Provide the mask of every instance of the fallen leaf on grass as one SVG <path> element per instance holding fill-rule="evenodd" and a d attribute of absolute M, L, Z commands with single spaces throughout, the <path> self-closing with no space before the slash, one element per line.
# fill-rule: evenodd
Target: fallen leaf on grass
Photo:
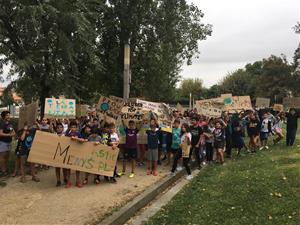
<path fill-rule="evenodd" d="M 268 215 L 268 219 L 271 220 L 273 219 L 271 215 Z"/>
<path fill-rule="evenodd" d="M 277 197 L 281 198 L 282 196 L 282 194 L 277 192 L 276 192 L 273 194 Z"/>
<path fill-rule="evenodd" d="M 286 180 L 287 180 L 287 178 L 285 176 L 281 179 Z"/>
<path fill-rule="evenodd" d="M 293 218 L 291 217 L 293 216 L 288 216 L 289 219 Z"/>

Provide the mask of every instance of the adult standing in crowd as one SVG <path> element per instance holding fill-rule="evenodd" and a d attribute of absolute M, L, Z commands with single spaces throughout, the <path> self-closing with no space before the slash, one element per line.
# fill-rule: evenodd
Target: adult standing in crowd
<path fill-rule="evenodd" d="M 298 125 L 298 121 L 299 115 L 296 111 L 295 108 L 291 108 L 287 114 L 286 112 L 287 124 L 287 128 L 286 141 L 286 145 L 289 146 L 293 146 L 296 136 Z"/>
<path fill-rule="evenodd" d="M 16 134 L 10 121 L 10 112 L 8 111 L 3 111 L 1 114 L 2 121 L 1 119 L 0 124 L 0 163 L 2 176 L 7 176 L 8 174 L 8 164 L 11 147 L 12 140 L 13 138 Z"/>

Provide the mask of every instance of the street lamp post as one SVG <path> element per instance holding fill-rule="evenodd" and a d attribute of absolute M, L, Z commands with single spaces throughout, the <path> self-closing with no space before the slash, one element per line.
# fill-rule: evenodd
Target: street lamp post
<path fill-rule="evenodd" d="M 129 98 L 130 88 L 130 48 L 129 44 L 125 44 L 124 47 L 124 64 L 123 81 L 123 96 L 124 100 L 127 100 Z"/>

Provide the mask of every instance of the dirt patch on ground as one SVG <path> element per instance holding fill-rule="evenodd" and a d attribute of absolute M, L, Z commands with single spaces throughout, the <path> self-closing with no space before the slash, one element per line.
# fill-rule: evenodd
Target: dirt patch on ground
<path fill-rule="evenodd" d="M 104 182 L 102 178 L 102 184 L 96 185 L 92 184 L 92 176 L 89 184 L 82 189 L 74 187 L 67 189 L 63 187 L 55 187 L 56 181 L 55 176 L 55 172 L 53 168 L 48 171 L 43 171 L 38 174 L 41 179 L 41 183 L 36 183 L 31 180 L 24 184 L 19 182 L 19 178 L 10 178 L 7 182 L 7 186 L 0 189 L 0 197 L 1 201 L 0 208 L 0 224 L 63 224 L 90 224 L 94 221 L 110 213 L 119 207 L 125 204 L 147 188 L 160 180 L 167 175 L 169 171 L 169 167 L 160 166 L 159 171 L 159 177 L 147 176 L 145 167 L 137 168 L 136 174 L 135 178 L 129 179 L 127 175 L 118 179 L 118 184 L 112 184 Z M 72 174 L 72 179 L 74 182 L 74 174 Z M 28 180 L 31 178 L 28 176 Z"/>

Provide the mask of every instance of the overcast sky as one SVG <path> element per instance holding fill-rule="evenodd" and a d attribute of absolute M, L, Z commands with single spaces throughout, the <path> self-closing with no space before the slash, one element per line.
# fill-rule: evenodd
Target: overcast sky
<path fill-rule="evenodd" d="M 205 86 L 208 87 L 219 82 L 227 73 L 242 67 L 246 64 L 269 57 L 271 54 L 276 55 L 285 54 L 291 62 L 295 50 L 299 42 L 299 35 L 295 34 L 292 28 L 300 18 L 300 0 L 251 0 L 247 1 L 243 0 L 188 0 L 188 2 L 192 2 L 198 6 L 205 14 L 203 20 L 204 23 L 209 23 L 213 25 L 213 35 L 199 44 L 201 53 L 199 59 L 194 59 L 191 66 L 183 66 L 181 74 L 183 78 L 198 78 L 202 79 Z"/>

